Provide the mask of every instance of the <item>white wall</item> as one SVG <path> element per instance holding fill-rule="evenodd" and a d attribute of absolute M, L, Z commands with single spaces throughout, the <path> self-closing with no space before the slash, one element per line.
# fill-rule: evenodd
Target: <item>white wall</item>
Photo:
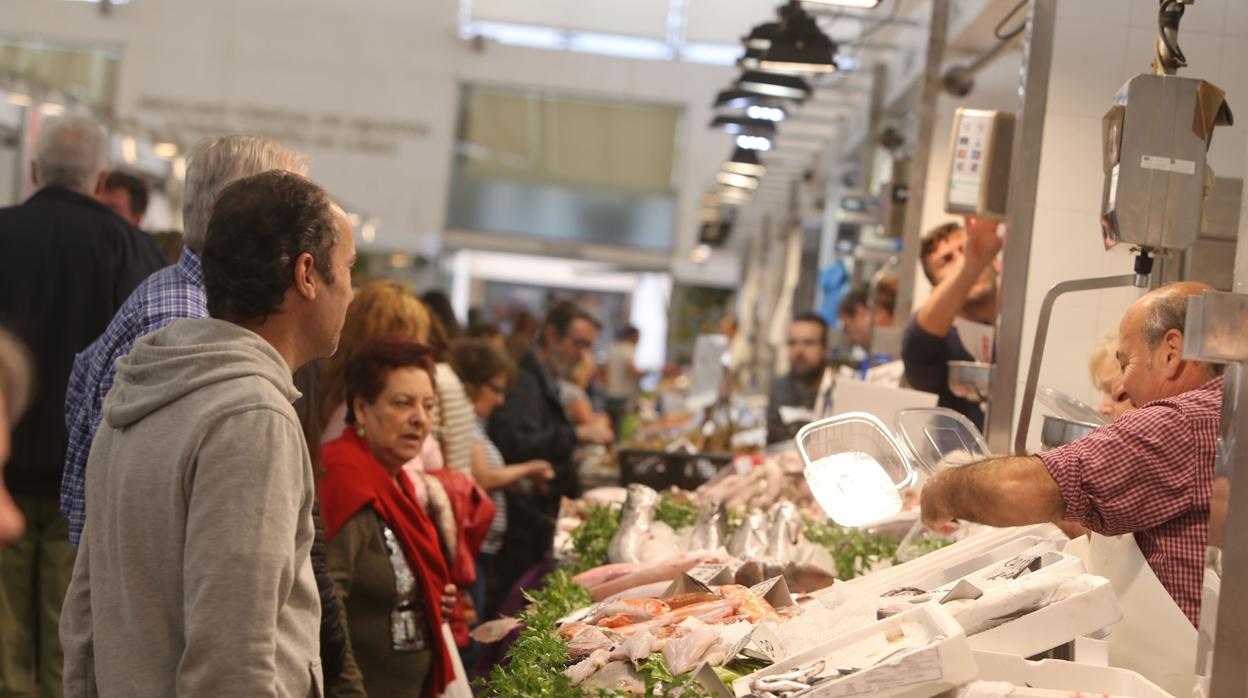
<path fill-rule="evenodd" d="M 427 252 L 437 250 L 448 198 L 458 85 L 462 83 L 521 85 L 680 105 L 686 108 L 677 184 L 680 189 L 675 258 L 684 260 L 695 241 L 698 200 L 731 146 L 728 135 L 708 131 L 713 95 L 733 78 L 733 68 L 664 61 L 645 61 L 493 45 L 478 53 L 458 38 L 455 1 L 355 0 L 302 0 L 296 4 L 279 0 L 135 0 L 102 18 L 92 4 L 41 0 L 5 0 L 3 12 L 5 33 L 119 45 L 122 50 L 117 116 L 155 127 L 167 122 L 230 123 L 241 129 L 260 122 L 279 131 L 304 118 L 308 124 L 292 128 L 314 141 L 304 147 L 313 156 L 312 176 L 350 207 L 382 220 L 375 243 L 378 248 Z M 358 137 L 358 131 L 331 123 L 359 118 L 402 122 L 409 134 L 382 138 L 395 142 L 395 153 L 368 153 L 342 143 Z M 689 270 L 682 262 L 677 272 L 722 285 L 735 284 L 740 263 L 728 252 L 715 264 Z M 172 118 L 166 108 L 152 108 L 152 98 L 181 102 L 183 110 Z M 275 118 L 242 115 L 244 107 L 286 110 Z M 227 117 L 211 112 L 222 107 Z"/>
<path fill-rule="evenodd" d="M 1036 217 L 1026 298 L 1022 359 L 1024 368 L 1030 360 L 1034 331 L 1044 293 L 1055 283 L 1069 279 L 1131 273 L 1133 259 L 1126 249 L 1104 250 L 1098 221 L 1103 177 L 1101 163 L 1101 119 L 1115 93 L 1132 76 L 1147 71 L 1156 29 L 1156 3 L 1133 0 L 1061 1 L 1059 7 L 1039 179 Z M 1070 295 L 1056 303 L 1039 382 L 1092 402 L 1099 398 L 1088 377 L 1087 358 L 1098 336 L 1115 328 L 1127 306 L 1141 294 L 1137 289 L 1119 289 Z M 1180 44 L 1190 64 L 1179 76 L 1207 79 L 1225 90 L 1231 107 L 1248 108 L 1248 4 L 1240 0 L 1204 0 L 1188 8 L 1181 25 Z M 1248 127 L 1242 119 L 1239 126 L 1215 130 L 1209 162 L 1219 176 L 1244 177 Z M 1038 417 L 1031 426 L 1031 447 L 1038 447 Z"/>

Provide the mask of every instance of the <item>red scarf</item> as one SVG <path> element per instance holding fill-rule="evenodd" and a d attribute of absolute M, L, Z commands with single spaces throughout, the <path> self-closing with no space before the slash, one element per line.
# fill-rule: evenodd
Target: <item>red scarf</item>
<path fill-rule="evenodd" d="M 321 510 L 327 539 L 332 539 L 349 518 L 369 505 L 395 533 L 413 572 L 421 581 L 426 613 L 430 623 L 428 638 L 435 653 L 431 662 L 431 675 L 423 695 L 430 697 L 440 695 L 454 677 L 450 651 L 443 641 L 440 597 L 443 589 L 450 581 L 450 574 L 440 546 L 439 536 L 432 522 L 417 502 L 414 489 L 406 476 L 394 477 L 376 460 L 367 444 L 349 426 L 342 436 L 322 446 L 322 457 L 325 474 L 320 484 Z"/>
<path fill-rule="evenodd" d="M 447 545 L 455 545 L 454 561 L 449 570 L 452 581 L 463 590 L 472 585 L 476 578 L 476 561 L 481 547 L 492 523 L 496 509 L 493 501 L 475 481 L 463 473 L 443 468 L 426 473 L 441 483 L 449 499 L 456 519 L 457 541 Z M 464 598 L 460 594 L 450 624 L 453 635 L 459 647 L 467 647 L 469 643 L 469 629 L 465 619 Z M 478 614 L 484 613 L 484 609 L 477 609 Z"/>

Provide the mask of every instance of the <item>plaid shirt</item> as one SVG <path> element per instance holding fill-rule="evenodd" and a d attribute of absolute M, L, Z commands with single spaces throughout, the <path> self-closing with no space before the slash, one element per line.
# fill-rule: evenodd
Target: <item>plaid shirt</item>
<path fill-rule="evenodd" d="M 1221 414 L 1223 380 L 1219 377 L 1193 390 L 1128 411 L 1118 421 L 1068 445 L 1039 455 L 1059 486 L 1066 505 L 1065 517 L 1106 536 L 1134 533 L 1141 552 L 1164 587 L 1195 626 L 1199 621 L 1212 487 Z"/>
<path fill-rule="evenodd" d="M 116 360 L 128 354 L 137 339 L 182 318 L 208 317 L 201 262 L 198 256 L 184 247 L 178 262 L 151 275 L 132 292 L 101 336 L 75 358 L 66 396 L 65 415 L 69 438 L 61 488 L 61 509 L 69 521 L 71 542 L 77 546 L 85 523 L 85 470 L 94 436 L 102 420 L 104 399 L 113 385 Z"/>

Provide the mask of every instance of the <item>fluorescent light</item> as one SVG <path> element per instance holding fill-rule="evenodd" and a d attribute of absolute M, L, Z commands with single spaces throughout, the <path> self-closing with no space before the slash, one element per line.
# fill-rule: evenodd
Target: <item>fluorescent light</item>
<path fill-rule="evenodd" d="M 186 169 L 187 167 L 186 158 L 182 156 L 178 156 L 172 159 L 171 166 L 172 172 L 175 178 L 179 180 L 184 180 L 186 176 Z"/>
<path fill-rule="evenodd" d="M 736 141 L 737 146 L 748 150 L 767 151 L 771 149 L 772 143 L 770 139 L 764 136 L 746 135 L 738 135 Z"/>
<path fill-rule="evenodd" d="M 703 264 L 710 258 L 713 252 L 712 248 L 708 245 L 704 244 L 699 244 L 690 251 L 690 259 L 696 264 Z"/>
<path fill-rule="evenodd" d="M 155 155 L 163 159 L 169 160 L 175 157 L 178 153 L 178 147 L 175 143 L 167 142 L 159 142 L 154 144 L 152 148 Z"/>
<path fill-rule="evenodd" d="M 32 105 L 33 101 L 29 95 L 21 93 L 11 92 L 6 97 L 7 101 L 12 104 L 21 107 L 29 107 Z"/>
<path fill-rule="evenodd" d="M 361 225 L 361 237 L 364 242 L 371 243 L 375 240 L 376 232 L 376 223 L 371 219 Z"/>
<path fill-rule="evenodd" d="M 719 129 L 731 134 L 739 134 L 768 137 L 775 136 L 776 128 L 774 121 L 745 117 L 721 115 L 713 118 L 710 127 L 714 129 Z"/>
<path fill-rule="evenodd" d="M 658 60 L 672 59 L 672 50 L 667 44 L 656 40 L 613 35 L 577 32 L 569 38 L 567 47 L 571 50 L 619 57 Z"/>
<path fill-rule="evenodd" d="M 881 0 L 802 0 L 810 4 L 827 5 L 850 8 L 861 9 L 872 9 L 876 7 L 880 4 Z"/>
<path fill-rule="evenodd" d="M 719 65 L 733 65 L 740 50 L 738 46 L 727 44 L 693 43 L 688 43 L 680 51 L 681 58 L 687 61 L 699 63 Z"/>
<path fill-rule="evenodd" d="M 717 182 L 726 186 L 732 186 L 744 189 L 754 190 L 758 188 L 759 184 L 759 180 L 751 176 L 722 171 L 717 174 Z"/>
<path fill-rule="evenodd" d="M 771 107 L 760 105 L 752 105 L 746 108 L 746 116 L 753 119 L 777 122 L 784 120 L 786 116 L 786 112 L 782 109 L 777 107 Z"/>
<path fill-rule="evenodd" d="M 740 89 L 757 94 L 799 101 L 803 101 L 811 94 L 812 89 L 808 82 L 799 77 L 771 73 L 759 71 L 745 71 L 739 81 Z"/>
<path fill-rule="evenodd" d="M 130 164 L 136 163 L 137 159 L 137 143 L 134 137 L 130 136 L 124 136 L 121 141 L 121 151 L 123 159 Z"/>
<path fill-rule="evenodd" d="M 52 117 L 57 117 L 63 115 L 65 112 L 65 106 L 60 104 L 47 102 L 40 105 L 40 110 L 43 116 Z"/>

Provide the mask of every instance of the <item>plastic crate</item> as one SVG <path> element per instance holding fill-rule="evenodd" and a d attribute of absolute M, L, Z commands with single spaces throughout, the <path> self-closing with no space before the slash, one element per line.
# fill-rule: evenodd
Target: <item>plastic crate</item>
<path fill-rule="evenodd" d="M 731 454 L 705 453 L 695 454 L 646 450 L 620 449 L 618 453 L 621 485 L 640 483 L 661 491 L 673 485 L 688 490 L 695 489 L 709 480 L 724 466 L 730 464 L 735 456 Z"/>

